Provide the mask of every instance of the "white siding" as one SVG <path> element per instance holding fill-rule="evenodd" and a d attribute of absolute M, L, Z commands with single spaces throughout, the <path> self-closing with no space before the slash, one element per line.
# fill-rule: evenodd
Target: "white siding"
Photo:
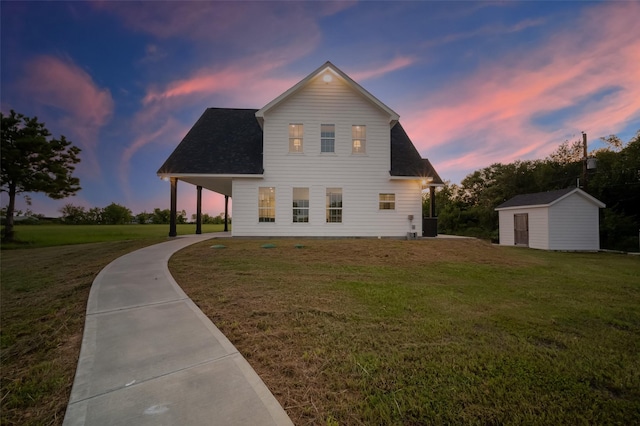
<path fill-rule="evenodd" d="M 524 207 L 519 209 L 499 210 L 499 237 L 500 245 L 514 245 L 514 214 L 528 214 L 529 237 L 529 248 L 548 249 L 549 243 L 548 208 L 538 208 Z"/>
<path fill-rule="evenodd" d="M 499 213 L 499 245 L 512 246 L 514 245 L 514 235 L 513 216 L 513 212 L 510 210 L 500 210 Z"/>
<path fill-rule="evenodd" d="M 576 192 L 570 196 L 549 207 L 550 239 L 549 249 L 554 250 L 575 250 L 596 251 L 600 249 L 599 234 L 599 208 Z"/>
<path fill-rule="evenodd" d="M 337 78 L 328 84 L 317 77 L 301 90 L 267 112 L 264 118 L 264 180 L 233 180 L 233 236 L 404 236 L 412 230 L 407 215 L 413 215 L 414 232 L 421 234 L 421 191 L 419 181 L 392 181 L 389 176 L 390 164 L 390 129 L 389 116 Z M 257 186 L 276 187 L 276 223 L 258 223 L 257 210 Z M 310 223 L 292 223 L 292 191 L 293 187 L 308 187 L 310 191 Z M 326 223 L 325 208 L 326 188 L 342 188 L 343 204 L 343 223 Z M 336 124 L 335 153 L 320 153 L 320 124 Z M 303 153 L 289 153 L 288 125 L 293 124 L 304 124 Z M 366 154 L 352 154 L 352 125 L 366 125 Z M 378 205 L 378 193 L 396 193 L 396 209 L 380 211 Z"/>

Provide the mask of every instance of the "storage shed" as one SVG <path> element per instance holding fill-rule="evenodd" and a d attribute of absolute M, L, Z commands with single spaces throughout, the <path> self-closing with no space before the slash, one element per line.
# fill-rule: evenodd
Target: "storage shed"
<path fill-rule="evenodd" d="M 579 188 L 567 188 L 560 190 L 529 194 L 518 195 L 501 204 L 495 209 L 499 214 L 499 237 L 500 245 L 528 247 L 549 250 L 596 251 L 600 249 L 599 232 L 599 209 L 606 205 Z"/>

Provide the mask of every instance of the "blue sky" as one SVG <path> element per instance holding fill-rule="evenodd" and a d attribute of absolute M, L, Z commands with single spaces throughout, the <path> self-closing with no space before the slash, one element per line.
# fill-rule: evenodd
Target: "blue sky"
<path fill-rule="evenodd" d="M 444 179 L 458 184 L 467 174 L 496 162 L 544 158 L 565 140 L 579 139 L 581 130 L 589 134 L 590 148 L 598 148 L 597 138 L 615 133 L 627 141 L 640 127 L 640 2 L 270 2 L 1 2 L 0 107 L 5 115 L 11 109 L 43 120 L 54 135 L 64 135 L 83 150 L 76 172 L 83 189 L 74 197 L 59 201 L 33 194 L 32 211 L 56 217 L 64 203 L 101 208 L 113 202 L 129 207 L 135 213 L 169 207 L 169 186 L 156 176 L 156 171 L 207 107 L 261 108 L 328 59 L 401 116 L 399 120 L 423 156 L 429 158 Z M 195 213 L 195 187 L 180 183 L 178 208 Z M 204 190 L 202 210 L 215 216 L 223 210 L 223 197 Z M 24 201 L 18 199 L 18 208 L 26 209 Z"/>

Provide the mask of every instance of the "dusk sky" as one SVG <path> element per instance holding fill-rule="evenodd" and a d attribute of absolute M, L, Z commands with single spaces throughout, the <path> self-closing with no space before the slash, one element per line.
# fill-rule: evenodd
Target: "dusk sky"
<path fill-rule="evenodd" d="M 134 213 L 169 208 L 169 184 L 156 177 L 156 171 L 207 107 L 261 108 L 328 60 L 400 115 L 400 121 L 423 157 L 429 158 L 442 178 L 457 184 L 469 173 L 497 162 L 544 158 L 565 140 L 577 140 L 583 130 L 589 135 L 590 148 L 598 148 L 597 138 L 615 133 L 627 142 L 640 126 L 640 1 L 594 2 L 571 1 L 537 2 L 242 2 L 1 2 L 1 66 L 0 107 L 4 115 L 13 109 L 30 117 L 37 116 L 56 137 L 62 134 L 83 150 L 76 174 L 83 189 L 74 197 L 56 201 L 32 193 L 34 212 L 56 217 L 64 203 L 101 208 L 113 202 L 126 206 Z M 178 209 L 195 214 L 196 187 L 181 182 L 178 186 Z M 224 210 L 222 196 L 203 190 L 203 211 L 215 216 Z M 9 200 L 3 192 L 1 202 L 4 207 Z M 21 197 L 16 208 L 27 208 Z"/>

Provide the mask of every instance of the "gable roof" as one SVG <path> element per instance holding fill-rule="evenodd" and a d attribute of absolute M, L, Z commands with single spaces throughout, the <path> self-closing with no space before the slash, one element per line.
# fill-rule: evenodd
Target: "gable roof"
<path fill-rule="evenodd" d="M 391 124 L 395 124 L 399 120 L 399 115 L 394 111 L 383 103 L 353 80 L 346 74 L 328 60 L 322 65 L 311 73 L 305 78 L 257 111 L 255 115 L 262 126 L 264 119 L 264 114 L 307 85 L 313 79 L 323 75 L 329 75 L 340 79 L 343 81 L 355 91 L 370 101 L 370 102 L 389 115 Z"/>
<path fill-rule="evenodd" d="M 431 178 L 430 183 L 438 186 L 444 183 L 431 164 L 428 159 L 423 159 L 415 147 L 399 121 L 391 130 L 391 166 L 390 175 L 399 177 L 403 176 L 410 177 L 416 177 Z"/>
<path fill-rule="evenodd" d="M 159 174 L 210 174 L 214 175 L 263 174 L 262 146 L 263 140 L 263 132 L 255 117 L 256 109 L 207 108 L 202 115 L 157 172 Z"/>
<path fill-rule="evenodd" d="M 496 207 L 495 210 L 499 210 L 520 207 L 533 207 L 547 207 L 553 205 L 561 200 L 570 196 L 575 193 L 580 195 L 600 208 L 604 208 L 605 204 L 601 202 L 584 191 L 578 188 L 569 187 L 568 188 L 552 191 L 518 195 L 510 199 Z"/>

